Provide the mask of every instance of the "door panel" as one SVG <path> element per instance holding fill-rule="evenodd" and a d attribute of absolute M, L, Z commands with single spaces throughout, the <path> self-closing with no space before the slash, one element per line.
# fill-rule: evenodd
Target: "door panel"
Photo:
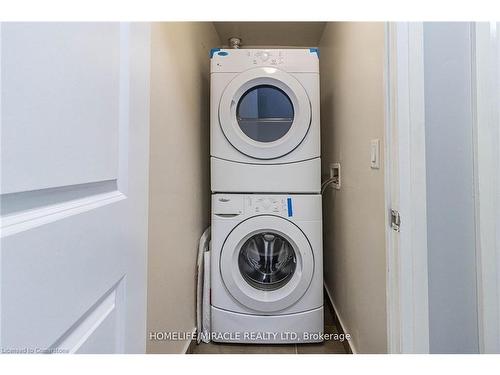
<path fill-rule="evenodd" d="M 118 292 L 123 290 L 123 285 L 121 282 L 116 286 L 102 298 L 67 331 L 52 348 L 71 348 L 70 353 L 92 353 L 96 352 L 105 353 L 111 353 L 115 351 L 120 351 L 122 343 L 118 330 L 122 330 L 121 324 L 118 320 L 123 317 L 123 293 Z"/>
<path fill-rule="evenodd" d="M 8 193 L 116 179 L 118 175 L 118 134 L 120 91 L 119 87 L 120 47 L 120 25 L 116 23 L 81 23 L 8 24 L 2 26 L 2 185 L 2 193 Z"/>
<path fill-rule="evenodd" d="M 126 227 L 111 231 L 103 224 L 104 220 L 111 222 L 115 221 L 122 202 L 108 205 L 18 233 L 2 238 L 2 318 L 4 322 L 22 322 L 22 324 L 5 324 L 2 328 L 2 342 L 17 346 L 30 344 L 40 348 L 50 347 L 126 274 L 126 266 L 119 256 L 119 249 L 126 246 Z M 79 229 L 77 234 L 74 228 Z"/>
<path fill-rule="evenodd" d="M 149 24 L 88 23 L 78 24 L 30 23 L 32 24 L 1 24 L 2 120 L 2 219 L 0 272 L 0 350 L 7 351 L 92 353 L 145 352 L 148 139 L 149 132 Z"/>

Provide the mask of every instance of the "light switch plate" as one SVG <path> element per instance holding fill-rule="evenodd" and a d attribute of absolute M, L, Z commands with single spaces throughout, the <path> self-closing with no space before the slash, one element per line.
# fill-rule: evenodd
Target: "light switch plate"
<path fill-rule="evenodd" d="M 372 169 L 379 169 L 380 167 L 380 143 L 379 139 L 372 139 L 370 142 L 370 165 Z"/>

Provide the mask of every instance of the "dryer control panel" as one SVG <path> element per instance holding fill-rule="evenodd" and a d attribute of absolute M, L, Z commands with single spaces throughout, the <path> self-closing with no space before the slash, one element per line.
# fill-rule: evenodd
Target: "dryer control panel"
<path fill-rule="evenodd" d="M 247 55 L 251 61 L 253 65 L 266 64 L 273 66 L 282 65 L 284 62 L 284 52 L 281 50 L 248 50 Z"/>
<path fill-rule="evenodd" d="M 317 48 L 301 49 L 225 49 L 215 48 L 210 51 L 211 73 L 226 72 L 239 73 L 251 68 L 260 67 L 274 67 L 288 72 L 303 73 L 319 73 L 319 53 Z"/>

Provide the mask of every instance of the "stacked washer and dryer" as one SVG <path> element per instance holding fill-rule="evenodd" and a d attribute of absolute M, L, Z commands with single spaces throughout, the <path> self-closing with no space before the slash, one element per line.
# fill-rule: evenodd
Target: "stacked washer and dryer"
<path fill-rule="evenodd" d="M 210 277 L 211 289 L 211 336 L 214 341 L 254 343 L 289 343 L 321 341 L 323 326 L 322 215 L 321 194 L 319 83 L 319 58 L 317 49 L 212 49 L 211 54 L 211 188 L 212 192 Z"/>

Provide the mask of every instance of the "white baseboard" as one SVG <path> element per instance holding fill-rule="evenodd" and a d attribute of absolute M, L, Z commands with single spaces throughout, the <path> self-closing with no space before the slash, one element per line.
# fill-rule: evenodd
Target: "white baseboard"
<path fill-rule="evenodd" d="M 324 288 L 331 304 L 332 305 L 338 320 L 344 333 L 349 333 L 349 330 L 347 330 L 342 318 L 339 314 L 339 311 L 335 305 L 331 294 L 325 282 L 324 284 Z M 353 340 L 347 340 L 347 342 L 353 354 L 357 354 L 358 353 L 352 341 Z"/>

